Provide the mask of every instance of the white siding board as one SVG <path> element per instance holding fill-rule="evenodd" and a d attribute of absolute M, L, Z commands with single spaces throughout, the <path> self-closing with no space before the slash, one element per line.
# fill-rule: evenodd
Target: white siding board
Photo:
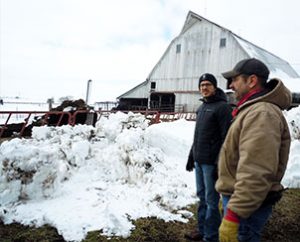
<path fill-rule="evenodd" d="M 182 35 L 176 38 L 172 43 L 158 65 L 153 70 L 149 77 L 150 80 L 163 81 L 165 85 L 158 85 L 158 90 L 161 86 L 165 90 L 165 88 L 173 88 L 170 90 L 182 90 L 189 91 L 198 89 L 198 85 L 197 81 L 200 75 L 206 72 L 210 72 L 216 76 L 220 83 L 219 82 L 221 88 L 226 88 L 226 80 L 221 76 L 221 72 L 232 67 L 238 60 L 249 57 L 229 32 L 219 28 L 206 21 L 199 21 L 198 24 L 195 24 Z M 222 38 L 226 38 L 226 47 L 219 47 L 221 37 Z M 176 53 L 176 46 L 181 43 L 181 53 Z M 178 80 L 182 83 L 178 86 L 174 80 Z"/>
<path fill-rule="evenodd" d="M 178 94 L 179 93 L 175 94 L 176 98 L 175 99 L 175 107 L 177 106 L 181 106 L 181 104 L 184 108 L 184 111 L 187 112 L 195 112 L 198 108 L 199 106 L 202 102 L 199 100 L 201 97 L 199 93 L 187 94 L 182 94 L 180 93 Z"/>

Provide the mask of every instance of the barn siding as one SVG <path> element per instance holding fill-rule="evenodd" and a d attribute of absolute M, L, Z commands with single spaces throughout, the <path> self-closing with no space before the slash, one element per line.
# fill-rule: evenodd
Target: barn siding
<path fill-rule="evenodd" d="M 274 58 L 279 63 L 275 68 L 276 69 L 280 66 L 284 66 L 283 71 L 290 74 L 298 75 L 287 62 L 239 37 L 230 31 L 201 17 L 193 12 L 189 12 L 186 21 L 180 34 L 170 44 L 165 52 L 148 76 L 147 81 L 143 84 L 132 89 L 118 98 L 149 98 L 151 92 L 150 87 L 150 82 L 156 82 L 155 92 L 172 92 L 176 95 L 175 105 L 179 106 L 181 105 L 185 107 L 186 111 L 195 111 L 199 105 L 198 80 L 201 74 L 208 72 L 214 74 L 218 81 L 218 86 L 225 90 L 228 82 L 222 77 L 221 73 L 230 69 L 241 59 L 253 57 L 260 58 L 261 56 L 268 57 L 269 65 L 270 70 L 274 69 L 270 64 Z M 226 44 L 224 48 L 219 45 L 222 38 L 226 39 Z M 177 53 L 178 44 L 180 47 L 180 53 Z"/>
<path fill-rule="evenodd" d="M 238 43 L 229 33 L 210 23 L 204 20 L 198 22 L 185 32 L 173 41 L 171 45 L 159 63 L 150 74 L 148 78 L 151 81 L 157 81 L 157 90 L 161 91 L 172 90 L 181 90 L 190 91 L 198 89 L 198 80 L 200 75 L 206 72 L 210 72 L 216 76 L 219 82 L 219 86 L 222 88 L 226 88 L 226 84 L 225 79 L 221 76 L 221 72 L 230 68 L 236 63 L 236 60 L 249 57 L 245 51 L 241 49 Z M 220 42 L 221 38 L 226 38 L 226 47 L 220 47 Z M 176 53 L 176 46 L 181 44 L 181 53 Z"/>
<path fill-rule="evenodd" d="M 183 106 L 183 111 L 188 112 L 195 112 L 199 106 L 202 102 L 199 100 L 201 97 L 199 93 L 192 93 L 186 94 L 180 93 L 176 93 L 175 95 L 176 97 L 175 102 L 175 106 L 178 107 Z"/>

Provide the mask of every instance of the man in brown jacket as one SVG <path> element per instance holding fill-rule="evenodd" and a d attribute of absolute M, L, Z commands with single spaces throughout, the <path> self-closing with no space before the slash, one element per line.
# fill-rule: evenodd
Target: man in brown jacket
<path fill-rule="evenodd" d="M 257 59 L 252 58 L 239 61 L 233 70 L 222 74 L 230 83 L 230 87 L 235 93 L 238 103 L 233 113 L 234 118 L 220 152 L 219 163 L 219 177 L 216 184 L 216 189 L 222 196 L 224 215 L 219 231 L 220 242 L 255 241 L 260 241 L 261 232 L 272 211 L 272 206 L 280 199 L 283 188 L 281 183 L 287 164 L 291 139 L 287 123 L 281 111 L 291 106 L 291 93 L 278 78 L 268 81 L 269 71 L 266 65 Z"/>

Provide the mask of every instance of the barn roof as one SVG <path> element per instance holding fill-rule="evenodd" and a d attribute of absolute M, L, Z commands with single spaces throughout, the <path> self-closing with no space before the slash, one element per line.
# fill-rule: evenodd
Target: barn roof
<path fill-rule="evenodd" d="M 143 85 L 147 84 L 151 75 L 156 68 L 164 57 L 173 43 L 177 38 L 183 34 L 196 23 L 203 20 L 208 22 L 232 34 L 237 41 L 240 46 L 249 56 L 249 58 L 256 58 L 261 60 L 267 65 L 270 70 L 270 77 L 291 78 L 300 78 L 299 74 L 292 68 L 288 62 L 284 60 L 270 52 L 246 40 L 234 33 L 230 30 L 219 25 L 191 11 L 189 11 L 184 24 L 180 33 L 179 36 L 175 37 L 171 42 L 157 63 L 153 68 L 149 74 L 148 77 L 145 81 L 119 96 L 118 99 Z"/>
<path fill-rule="evenodd" d="M 127 91 L 121 95 L 116 98 L 119 99 L 123 96 L 128 94 L 134 90 L 138 88 L 147 84 L 148 80 L 149 79 L 145 79 L 147 80 L 139 84 L 131 89 Z"/>
<path fill-rule="evenodd" d="M 285 73 L 284 77 L 286 76 L 290 78 L 300 78 L 299 74 L 292 68 L 288 62 L 284 60 L 270 52 L 262 48 L 243 38 L 229 30 L 189 10 L 186 20 L 182 29 L 180 35 L 186 31 L 194 24 L 198 21 L 204 20 L 222 29 L 231 33 L 237 41 L 243 50 L 252 58 L 256 58 L 261 60 L 267 65 L 270 70 L 271 74 L 270 76 L 280 73 Z"/>
<path fill-rule="evenodd" d="M 300 77 L 296 71 L 292 68 L 288 62 L 267 51 L 236 35 L 234 36 L 242 48 L 247 52 L 250 57 L 254 57 L 264 62 L 268 67 L 271 73 L 270 72 L 270 77 L 275 76 L 290 78 L 298 78 Z"/>

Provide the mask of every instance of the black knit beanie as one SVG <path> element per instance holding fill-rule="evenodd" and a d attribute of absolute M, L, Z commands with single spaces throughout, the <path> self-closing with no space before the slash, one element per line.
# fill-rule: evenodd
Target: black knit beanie
<path fill-rule="evenodd" d="M 209 73 L 206 73 L 200 76 L 202 77 L 199 78 L 199 82 L 198 86 L 200 89 L 200 85 L 202 81 L 208 81 L 212 83 L 215 88 L 217 88 L 217 81 L 214 75 L 213 75 Z"/>

